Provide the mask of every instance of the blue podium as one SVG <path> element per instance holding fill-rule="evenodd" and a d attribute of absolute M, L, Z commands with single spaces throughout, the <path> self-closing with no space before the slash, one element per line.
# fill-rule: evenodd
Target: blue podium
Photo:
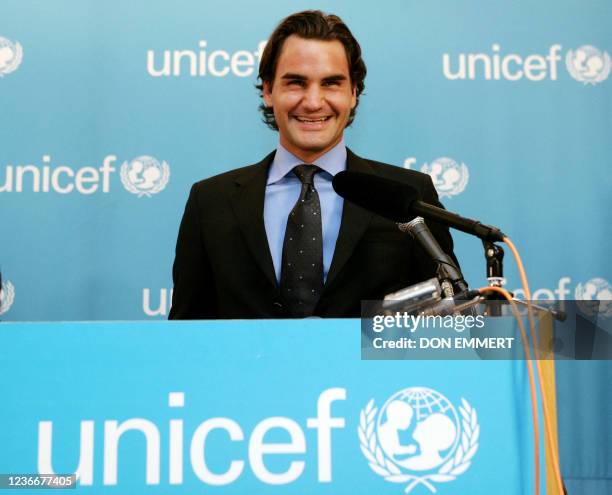
<path fill-rule="evenodd" d="M 533 440 L 525 362 L 517 361 L 369 361 L 361 360 L 359 320 L 280 320 L 272 321 L 133 322 L 97 323 L 8 323 L 0 325 L 0 393 L 0 473 L 78 473 L 77 490 L 92 494 L 123 493 L 316 494 L 427 494 L 524 494 L 533 488 Z"/>

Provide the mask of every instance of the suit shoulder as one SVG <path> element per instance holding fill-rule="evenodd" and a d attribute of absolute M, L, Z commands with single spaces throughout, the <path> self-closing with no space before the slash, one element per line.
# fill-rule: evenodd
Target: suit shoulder
<path fill-rule="evenodd" d="M 193 186 L 194 189 L 199 191 L 217 187 L 233 183 L 239 178 L 244 176 L 248 176 L 258 171 L 263 166 L 261 163 L 257 163 L 234 169 L 216 175 L 196 182 Z"/>
<path fill-rule="evenodd" d="M 207 178 L 195 183 L 192 188 L 192 193 L 196 193 L 200 195 L 205 192 L 208 196 L 226 192 L 233 188 L 235 184 L 248 182 L 253 179 L 257 181 L 264 180 L 267 175 L 267 170 L 275 155 L 275 150 L 256 163 L 238 168 Z"/>

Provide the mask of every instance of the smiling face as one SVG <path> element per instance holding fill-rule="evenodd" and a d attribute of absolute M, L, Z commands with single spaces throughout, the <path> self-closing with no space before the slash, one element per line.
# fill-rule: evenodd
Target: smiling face
<path fill-rule="evenodd" d="M 273 84 L 264 82 L 263 95 L 265 104 L 273 109 L 280 136 L 280 143 L 289 151 L 307 163 L 311 163 L 336 145 L 341 139 L 352 109 L 356 106 L 356 92 L 351 83 L 347 57 L 344 47 L 339 40 L 327 41 L 302 38 L 296 35 L 291 35 L 285 41 L 278 59 Z"/>

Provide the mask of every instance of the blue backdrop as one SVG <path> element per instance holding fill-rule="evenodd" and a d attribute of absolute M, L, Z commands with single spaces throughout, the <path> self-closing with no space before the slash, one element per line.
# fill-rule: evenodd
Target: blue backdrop
<path fill-rule="evenodd" d="M 261 46 L 281 17 L 299 9 L 317 7 L 340 14 L 360 41 L 369 72 L 355 123 L 346 136 L 347 145 L 363 156 L 432 173 L 444 204 L 451 209 L 501 227 L 520 246 L 536 298 L 561 298 L 610 296 L 611 184 L 612 86 L 610 70 L 612 7 L 608 1 L 542 1 L 528 5 L 512 2 L 390 2 L 378 9 L 350 2 L 233 2 L 231 8 L 215 7 L 212 2 L 184 1 L 153 5 L 149 2 L 28 2 L 5 0 L 0 25 L 0 195 L 2 219 L 0 270 L 14 291 L 5 290 L 2 318 L 9 320 L 75 320 L 163 318 L 168 314 L 174 243 L 189 187 L 197 180 L 259 160 L 276 146 L 277 134 L 261 123 L 255 75 Z M 484 258 L 478 240 L 456 233 L 457 253 L 472 286 L 484 284 Z M 511 290 L 519 286 L 512 260 L 505 263 Z"/>

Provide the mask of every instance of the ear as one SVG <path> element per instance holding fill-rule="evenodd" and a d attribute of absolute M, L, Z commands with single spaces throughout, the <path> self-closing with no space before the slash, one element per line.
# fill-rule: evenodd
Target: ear
<path fill-rule="evenodd" d="M 269 82 L 263 82 L 263 98 L 264 102 L 267 107 L 271 107 L 272 105 L 272 90 L 271 86 Z"/>
<path fill-rule="evenodd" d="M 356 87 L 354 84 L 352 87 L 351 105 L 351 109 L 353 109 L 355 108 L 357 104 Z"/>

